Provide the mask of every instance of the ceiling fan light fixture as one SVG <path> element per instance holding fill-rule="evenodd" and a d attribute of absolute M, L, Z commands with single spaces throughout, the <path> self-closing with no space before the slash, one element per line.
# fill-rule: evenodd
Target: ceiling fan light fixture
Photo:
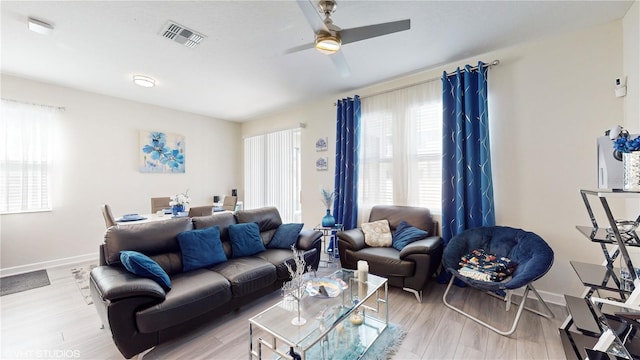
<path fill-rule="evenodd" d="M 155 79 L 152 78 L 147 76 L 141 75 L 135 75 L 134 74 L 133 79 L 134 84 L 138 85 L 138 86 L 150 88 L 155 86 Z"/>
<path fill-rule="evenodd" d="M 322 53 L 327 54 L 333 54 L 340 50 L 341 45 L 341 41 L 339 37 L 326 33 L 319 33 L 316 37 L 315 48 Z"/>

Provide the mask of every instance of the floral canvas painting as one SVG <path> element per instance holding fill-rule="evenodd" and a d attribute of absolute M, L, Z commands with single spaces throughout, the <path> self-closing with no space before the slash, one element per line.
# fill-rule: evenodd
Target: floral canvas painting
<path fill-rule="evenodd" d="M 185 138 L 183 135 L 167 133 L 155 131 L 140 131 L 140 171 L 146 173 L 185 173 Z"/>

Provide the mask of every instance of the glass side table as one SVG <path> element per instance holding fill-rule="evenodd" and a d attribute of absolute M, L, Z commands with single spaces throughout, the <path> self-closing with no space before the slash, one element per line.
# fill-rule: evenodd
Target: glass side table
<path fill-rule="evenodd" d="M 332 227 L 325 227 L 321 225 L 318 225 L 313 229 L 322 232 L 322 252 L 327 256 L 326 260 L 321 258 L 321 263 L 324 262 L 328 268 L 328 265 L 334 263 L 335 259 L 339 258 L 337 240 L 337 233 L 343 231 L 343 224 L 336 224 Z"/>

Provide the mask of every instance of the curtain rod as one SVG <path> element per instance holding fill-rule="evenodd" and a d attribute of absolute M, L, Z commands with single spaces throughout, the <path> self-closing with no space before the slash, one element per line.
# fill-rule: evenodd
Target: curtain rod
<path fill-rule="evenodd" d="M 407 85 L 394 88 L 378 92 L 364 96 L 360 96 L 361 99 L 375 96 L 407 88 L 427 83 L 441 79 L 441 76 L 440 76 Z M 500 60 L 496 59 L 489 63 L 485 63 L 483 66 L 489 68 L 500 64 Z M 451 72 L 446 74 L 447 77 L 451 76 L 456 74 L 456 72 Z M 471 71 L 479 69 L 477 66 L 470 67 Z M 467 71 L 466 69 L 462 67 L 461 72 Z M 337 102 L 334 102 L 333 106 L 337 106 Z"/>
<path fill-rule="evenodd" d="M 13 102 L 17 103 L 30 105 L 44 107 L 48 108 L 52 108 L 61 111 L 66 111 L 66 108 L 62 106 L 57 106 L 42 104 L 35 103 L 31 102 L 16 100 L 12 99 L 2 98 L 3 101 Z"/>

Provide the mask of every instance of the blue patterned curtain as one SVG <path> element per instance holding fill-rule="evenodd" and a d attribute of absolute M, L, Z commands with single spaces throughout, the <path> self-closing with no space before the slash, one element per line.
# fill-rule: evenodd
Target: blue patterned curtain
<path fill-rule="evenodd" d="M 353 99 L 348 98 L 337 101 L 336 157 L 335 168 L 335 190 L 337 194 L 334 200 L 334 216 L 337 223 L 343 223 L 345 231 L 357 227 L 358 173 L 359 164 L 360 130 L 361 112 L 360 99 L 357 94 Z"/>
<path fill-rule="evenodd" d="M 487 92 L 487 78 L 488 68 L 480 61 L 476 70 L 467 65 L 463 72 L 458 68 L 455 74 L 448 76 L 444 73 L 442 78 L 443 86 L 443 135 L 442 174 L 443 178 L 442 191 L 442 237 L 446 245 L 453 236 L 466 229 L 481 226 L 494 226 L 495 222 L 489 135 Z"/>

